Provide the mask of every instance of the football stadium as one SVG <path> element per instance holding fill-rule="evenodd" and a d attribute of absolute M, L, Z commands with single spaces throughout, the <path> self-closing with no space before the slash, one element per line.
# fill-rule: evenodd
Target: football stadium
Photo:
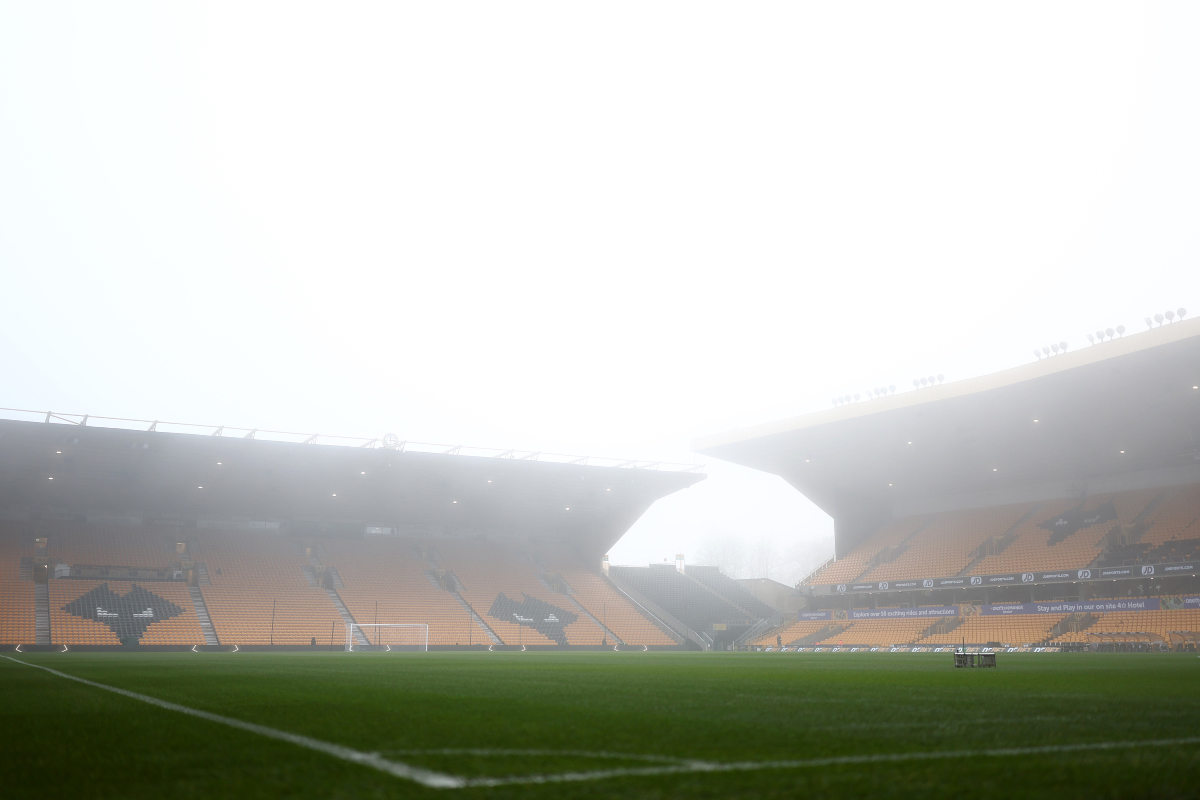
<path fill-rule="evenodd" d="M 1200 771 L 1200 578 L 1200 320 L 1192 318 L 989 375 L 835 403 L 824 412 L 698 439 L 697 453 L 780 475 L 834 519 L 836 556 L 794 586 L 730 577 L 704 564 L 609 565 L 607 553 L 652 503 L 704 480 L 703 467 L 409 443 L 392 434 L 363 440 L 10 409 L 0 423 L 0 684 L 4 691 L 6 787 L 20 796 L 409 796 L 418 794 L 668 796 L 1081 795 L 1191 795 Z"/>

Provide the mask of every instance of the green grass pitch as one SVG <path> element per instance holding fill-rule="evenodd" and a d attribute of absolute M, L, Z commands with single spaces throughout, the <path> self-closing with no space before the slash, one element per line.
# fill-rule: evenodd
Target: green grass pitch
<path fill-rule="evenodd" d="M 0 658 L 0 795 L 11 798 L 199 797 L 389 798 L 560 797 L 920 797 L 1194 797 L 1200 794 L 1200 743 L 928 758 L 930 754 L 1200 737 L 1200 660 L 1193 654 L 1001 654 L 997 670 L 955 670 L 946 654 L 842 654 L 574 652 L 315 653 L 46 653 L 5 655 L 103 684 L 465 779 L 611 772 L 577 781 L 435 789 L 311 749 L 146 703 Z M 894 754 L 920 759 L 693 772 L 690 764 L 805 760 Z M 663 767 L 680 770 L 663 774 L 636 774 Z"/>

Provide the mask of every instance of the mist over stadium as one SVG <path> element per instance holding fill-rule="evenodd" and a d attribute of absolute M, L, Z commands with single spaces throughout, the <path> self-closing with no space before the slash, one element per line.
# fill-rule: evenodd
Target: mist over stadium
<path fill-rule="evenodd" d="M 1199 11 L 1175 5 L 966 8 L 952 6 L 395 6 L 348 6 L 0 7 L 0 767 L 7 797 L 814 796 L 1191 796 L 1200 767 L 1200 310 L 1196 282 L 1200 118 Z"/>

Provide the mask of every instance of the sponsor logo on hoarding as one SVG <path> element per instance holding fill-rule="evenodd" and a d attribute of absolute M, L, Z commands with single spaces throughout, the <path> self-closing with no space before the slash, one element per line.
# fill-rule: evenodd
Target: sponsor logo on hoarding
<path fill-rule="evenodd" d="M 845 592 L 847 588 L 845 584 L 840 584 L 835 588 L 839 592 Z"/>
<path fill-rule="evenodd" d="M 926 579 L 922 581 L 923 588 L 932 588 L 934 585 L 934 581 L 930 579 Z"/>
<path fill-rule="evenodd" d="M 1154 566 L 1150 565 L 1144 565 L 1141 569 L 1141 575 L 1153 575 L 1155 571 Z"/>
<path fill-rule="evenodd" d="M 1078 579 L 1082 580 L 1091 579 L 1091 570 L 1085 569 L 1080 569 L 1077 574 Z"/>
<path fill-rule="evenodd" d="M 889 585 L 887 581 L 882 581 L 878 583 L 878 588 L 881 590 L 885 590 L 889 588 Z"/>
<path fill-rule="evenodd" d="M 1034 575 L 1031 573 L 1023 573 L 1021 577 L 1022 582 L 1034 582 Z"/>
<path fill-rule="evenodd" d="M 973 576 L 970 580 L 971 585 L 982 585 L 982 577 L 978 576 Z"/>

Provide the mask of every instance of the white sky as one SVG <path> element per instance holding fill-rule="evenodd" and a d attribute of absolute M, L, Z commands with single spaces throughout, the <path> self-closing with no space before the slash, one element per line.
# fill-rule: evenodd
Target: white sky
<path fill-rule="evenodd" d="M 1199 312 L 1200 4 L 700 3 L 60 4 L 0 2 L 0 405 L 363 435 L 686 462 L 693 436 L 826 407 L 832 397 L 941 371 L 953 380 L 1015 365 L 1052 340 L 1085 347 L 1084 333 L 1182 305 Z M 807 547 L 816 558 L 832 551 L 832 522 L 777 478 L 710 461 L 708 481 L 659 503 L 612 552 L 614 563 L 647 563 L 722 537 Z"/>

